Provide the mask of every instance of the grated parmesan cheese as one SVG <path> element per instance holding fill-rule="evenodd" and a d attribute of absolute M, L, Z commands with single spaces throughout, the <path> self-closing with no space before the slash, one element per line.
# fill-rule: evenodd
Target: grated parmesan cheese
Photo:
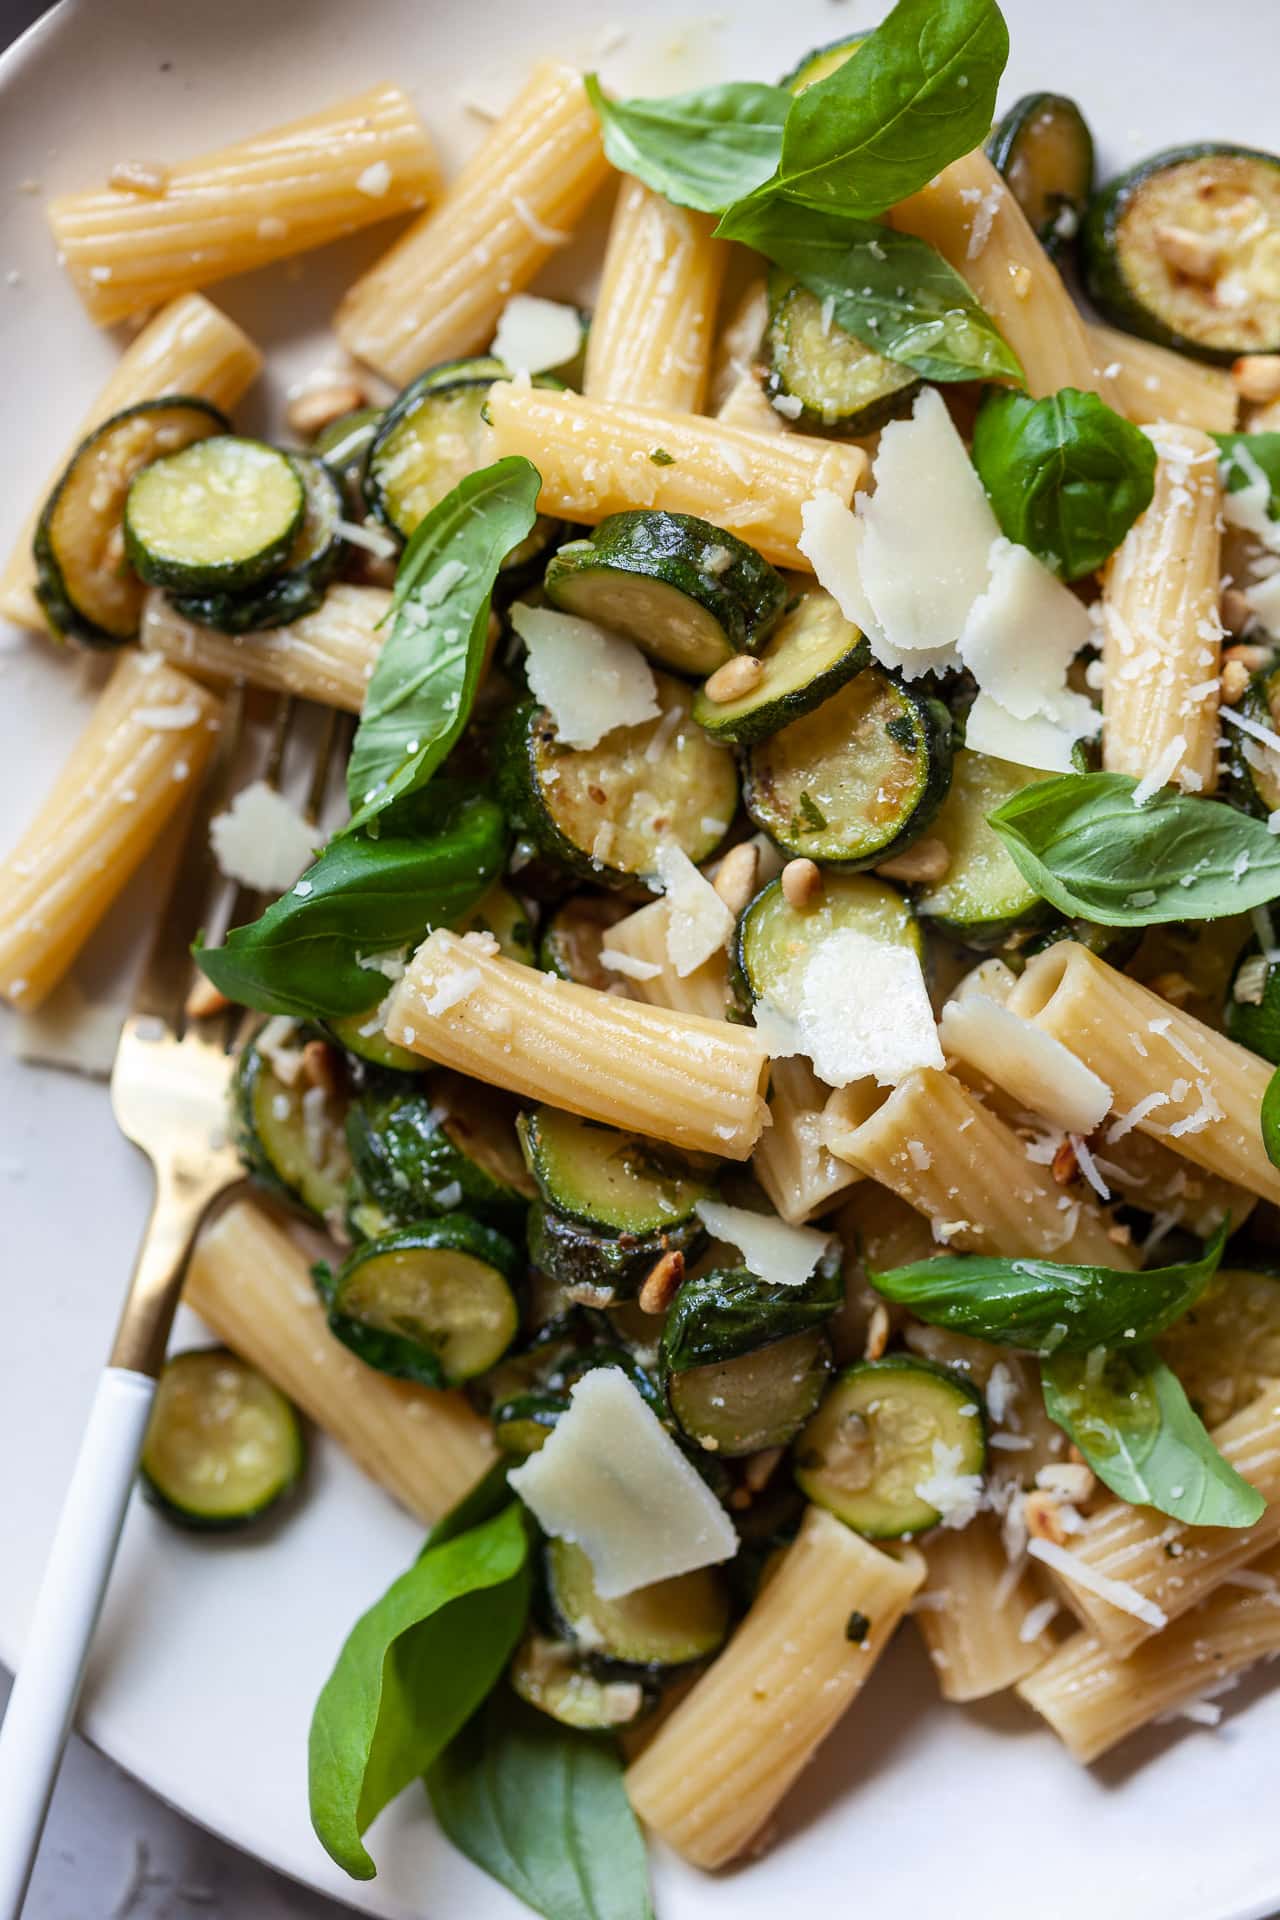
<path fill-rule="evenodd" d="M 1069 1582 L 1090 1592 L 1157 1631 L 1168 1625 L 1168 1617 L 1162 1609 L 1130 1584 L 1107 1576 L 1091 1566 L 1076 1554 L 1047 1540 L 1032 1538 L 1027 1545 L 1028 1554 L 1042 1562 Z"/>
<path fill-rule="evenodd" d="M 660 976 L 662 969 L 658 963 L 644 960 L 620 950 L 604 946 L 599 951 L 599 960 L 604 969 L 641 982 L 652 980 Z"/>
<path fill-rule="evenodd" d="M 963 1473 L 959 1471 L 964 1449 L 958 1444 L 948 1446 L 936 1438 L 933 1443 L 931 1472 L 912 1489 L 919 1498 L 938 1511 L 943 1526 L 958 1529 L 968 1525 L 981 1508 L 983 1495 L 983 1476 L 979 1473 Z"/>

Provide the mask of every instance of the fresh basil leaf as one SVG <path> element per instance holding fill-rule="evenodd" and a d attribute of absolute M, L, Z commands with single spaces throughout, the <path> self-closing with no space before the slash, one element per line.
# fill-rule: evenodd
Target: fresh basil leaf
<path fill-rule="evenodd" d="M 1070 916 L 1082 916 L 1108 926 L 1144 926 L 1211 919 L 1247 911 L 1280 895 L 1280 842 L 1261 821 L 1219 802 L 1162 789 L 1140 808 L 1132 804 L 1136 783 L 1125 774 L 1067 774 L 1028 785 L 988 817 L 1021 874 L 1040 894 Z"/>
<path fill-rule="evenodd" d="M 564 1727 L 520 1701 L 505 1686 L 495 1690 L 484 1707 L 427 1772 L 427 1785 L 434 1813 L 445 1834 L 460 1851 L 546 1920 L 652 1920 L 644 1841 L 623 1787 L 621 1763 L 613 1740 Z"/>
<path fill-rule="evenodd" d="M 1238 492 L 1255 483 L 1261 473 L 1270 488 L 1268 512 L 1271 518 L 1280 520 L 1280 432 L 1218 434 L 1213 436 L 1220 450 L 1220 463 L 1224 484 L 1228 492 Z"/>
<path fill-rule="evenodd" d="M 508 832 L 502 810 L 490 799 L 475 795 L 457 805 L 441 804 L 435 829 L 422 837 L 396 833 L 374 839 L 362 833 L 334 840 L 289 892 L 270 905 L 257 921 L 229 931 L 219 948 L 198 948 L 194 956 L 203 973 L 230 999 L 263 1012 L 307 1019 L 326 1019 L 366 1011 L 386 993 L 383 975 L 360 962 L 361 957 L 416 946 L 431 927 L 453 923 L 474 906 L 503 867 Z"/>
<path fill-rule="evenodd" d="M 1219 1453 L 1171 1369 L 1147 1346 L 1106 1355 L 1060 1355 L 1041 1363 L 1046 1410 L 1052 1420 L 1068 1434 L 1100 1479 L 1123 1500 L 1150 1507 L 1192 1525 L 1242 1528 L 1255 1524 L 1267 1502 Z"/>
<path fill-rule="evenodd" d="M 718 231 L 757 250 L 798 280 L 819 299 L 830 302 L 834 323 L 884 356 L 899 361 L 933 381 L 1023 379 L 1021 364 L 959 274 L 927 242 L 873 222 L 797 205 L 781 199 L 759 199 L 728 213 Z"/>
<path fill-rule="evenodd" d="M 1157 452 L 1149 438 L 1092 393 L 1066 388 L 1036 401 L 1020 393 L 992 391 L 986 395 L 976 421 L 971 455 L 1002 529 L 1009 539 L 1030 549 L 1054 572 L 1070 582 L 1096 570 L 1114 552 L 1135 520 L 1152 501 Z"/>
<path fill-rule="evenodd" d="M 399 564 L 390 614 L 390 630 L 373 670 L 348 767 L 348 791 L 353 813 L 347 834 L 364 827 L 395 801 L 424 787 L 467 724 L 483 660 L 492 591 L 501 563 L 533 527 L 541 476 L 529 461 L 514 455 L 466 477 L 430 511 L 411 537 Z"/>
<path fill-rule="evenodd" d="M 845 1299 L 839 1258 L 829 1256 L 820 1261 L 814 1275 L 802 1286 L 766 1282 L 745 1268 L 712 1271 L 683 1282 L 665 1322 L 658 1366 L 663 1375 L 734 1358 L 768 1343 L 822 1325 Z"/>
<path fill-rule="evenodd" d="M 1260 1123 L 1262 1139 L 1267 1156 L 1272 1165 L 1280 1168 L 1280 1067 L 1269 1080 L 1260 1108 Z"/>
<path fill-rule="evenodd" d="M 796 97 L 785 126 L 777 174 L 761 191 L 856 215 L 876 215 L 922 188 L 951 162 L 981 146 L 991 130 L 998 84 L 1008 56 L 1008 33 L 996 0 L 899 0 L 889 15 L 861 44 L 853 58 Z"/>
<path fill-rule="evenodd" d="M 1027 1258 L 1013 1259 L 971 1255 L 949 1255 L 870 1275 L 874 1287 L 889 1300 L 908 1307 L 917 1319 L 977 1338 L 1046 1356 L 1147 1341 L 1165 1330 L 1195 1302 L 1220 1264 L 1229 1228 L 1224 1221 L 1198 1260 L 1143 1272 L 1094 1266 L 1074 1266 Z"/>
<path fill-rule="evenodd" d="M 782 150 L 782 131 L 794 98 L 783 88 L 757 83 L 728 83 L 660 99 L 609 100 L 602 91 L 596 74 L 586 75 L 586 90 L 603 126 L 605 153 L 615 169 L 632 174 L 676 204 L 712 213 L 747 195 L 773 174 Z"/>
<path fill-rule="evenodd" d="M 522 1507 L 515 1501 L 486 1523 L 430 1549 L 356 1622 L 316 1703 L 309 1739 L 309 1789 L 312 1826 L 329 1855 L 355 1879 L 372 1879 L 376 1870 L 361 1837 L 380 1811 L 435 1760 L 493 1688 L 523 1629 L 529 1600 L 529 1537 Z"/>
<path fill-rule="evenodd" d="M 510 1503 L 512 1496 L 507 1483 L 507 1477 L 513 1463 L 510 1457 L 499 1457 L 467 1493 L 431 1527 L 423 1549 L 425 1553 L 482 1525 L 492 1519 Z"/>

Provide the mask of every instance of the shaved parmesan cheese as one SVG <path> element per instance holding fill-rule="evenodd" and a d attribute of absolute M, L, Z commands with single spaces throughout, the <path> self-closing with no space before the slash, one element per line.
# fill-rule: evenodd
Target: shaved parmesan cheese
<path fill-rule="evenodd" d="M 672 842 L 663 842 L 657 853 L 657 875 L 664 889 L 669 908 L 665 936 L 668 957 L 678 977 L 686 977 L 727 944 L 735 925 L 735 916 L 716 891 L 681 848 Z"/>
<path fill-rule="evenodd" d="M 279 893 L 292 886 L 303 869 L 313 861 L 318 836 L 316 827 L 305 820 L 289 800 L 261 780 L 253 782 L 234 797 L 230 810 L 211 819 L 208 836 L 217 864 L 226 877 L 256 889 Z"/>
<path fill-rule="evenodd" d="M 1075 1585 L 1095 1594 L 1116 1608 L 1129 1614 L 1158 1631 L 1168 1625 L 1168 1617 L 1160 1607 L 1143 1595 L 1131 1584 L 1111 1578 L 1091 1566 L 1076 1554 L 1047 1540 L 1033 1538 L 1028 1542 L 1027 1552 Z"/>
<path fill-rule="evenodd" d="M 794 1057 L 804 1053 L 804 1044 L 795 1019 L 767 998 L 756 1001 L 752 1011 L 753 1022 L 764 1042 L 771 1060 Z"/>
<path fill-rule="evenodd" d="M 803 1047 L 821 1080 L 836 1088 L 870 1076 L 882 1085 L 894 1085 L 915 1067 L 942 1067 L 944 1062 L 918 956 L 908 947 L 878 939 L 853 928 L 839 928 L 816 945 L 805 969 L 797 1024 Z"/>
<path fill-rule="evenodd" d="M 663 970 L 657 962 L 647 961 L 614 948 L 602 945 L 598 957 L 601 965 L 607 970 L 640 982 L 649 981 L 658 977 Z"/>
<path fill-rule="evenodd" d="M 959 655 L 983 688 L 1011 714 L 1024 720 L 1050 711 L 1074 656 L 1091 641 L 1092 629 L 1086 607 L 1030 550 L 1000 537 L 989 548 L 990 581 L 970 606 L 958 643 Z"/>
<path fill-rule="evenodd" d="M 1024 720 L 1012 714 L 987 693 L 979 692 L 966 718 L 965 738 L 967 747 L 994 758 L 1041 771 L 1063 773 L 1073 772 L 1072 749 L 1077 735 L 1041 714 Z"/>
<path fill-rule="evenodd" d="M 807 1281 L 830 1244 L 829 1236 L 813 1229 L 788 1225 L 773 1215 L 759 1214 L 718 1201 L 701 1200 L 695 1209 L 713 1237 L 737 1248 L 747 1269 L 770 1285 L 801 1286 Z"/>
<path fill-rule="evenodd" d="M 943 1048 L 990 1077 L 1022 1105 L 1070 1132 L 1087 1135 L 1100 1125 L 1112 1106 L 1112 1090 L 1057 1038 L 979 993 L 946 1004 L 938 1030 Z"/>
<path fill-rule="evenodd" d="M 653 672 L 637 646 L 580 617 L 516 602 L 511 611 L 512 623 L 527 646 L 527 673 L 532 692 L 551 715 L 560 742 L 573 748 L 591 748 L 613 730 L 656 718 L 659 711 Z"/>
<path fill-rule="evenodd" d="M 604 1599 L 616 1598 L 659 1581 L 734 1557 L 738 1538 L 725 1510 L 625 1374 L 618 1368 L 591 1369 L 571 1389 L 570 1404 L 541 1447 L 508 1481 L 547 1533 L 579 1545 L 591 1561 L 597 1593 Z"/>
<path fill-rule="evenodd" d="M 509 299 L 501 315 L 490 352 L 512 370 L 533 375 L 567 363 L 575 358 L 581 345 L 582 323 L 577 309 L 565 304 L 529 294 L 518 294 Z"/>

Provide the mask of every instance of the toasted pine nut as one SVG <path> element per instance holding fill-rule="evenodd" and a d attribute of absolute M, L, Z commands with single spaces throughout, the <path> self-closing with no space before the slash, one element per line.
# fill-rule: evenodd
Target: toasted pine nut
<path fill-rule="evenodd" d="M 785 1451 L 782 1447 L 772 1447 L 749 1456 L 744 1465 L 744 1483 L 752 1494 L 762 1491 L 784 1457 Z"/>
<path fill-rule="evenodd" d="M 787 903 L 795 909 L 801 909 L 811 904 L 822 892 L 822 875 L 816 863 L 809 859 L 801 857 L 793 859 L 786 864 L 781 875 L 781 887 Z"/>
<path fill-rule="evenodd" d="M 743 842 L 728 851 L 720 862 L 713 883 L 716 892 L 724 903 L 735 915 L 741 913 L 756 890 L 759 864 L 759 848 L 750 842 Z"/>
<path fill-rule="evenodd" d="M 328 1094 L 336 1094 L 339 1090 L 339 1072 L 335 1050 L 326 1041 L 315 1039 L 306 1042 L 302 1050 L 302 1070 L 304 1076 L 311 1086 L 321 1088 Z"/>
<path fill-rule="evenodd" d="M 1147 983 L 1152 991 L 1174 1006 L 1185 1007 L 1195 996 L 1196 990 L 1193 982 L 1184 974 L 1176 970 L 1167 970 L 1153 977 Z"/>
<path fill-rule="evenodd" d="M 109 172 L 107 185 L 112 189 L 154 197 L 164 196 L 171 177 L 171 170 L 166 163 L 138 160 L 125 160 L 116 163 Z"/>
<path fill-rule="evenodd" d="M 1257 354 L 1240 357 L 1234 362 L 1231 370 L 1234 383 L 1243 400 L 1253 404 L 1264 405 L 1280 397 L 1280 354 Z"/>
<path fill-rule="evenodd" d="M 664 1254 L 653 1266 L 642 1285 L 638 1295 L 638 1305 L 643 1313 L 658 1314 L 667 1310 L 683 1278 L 684 1270 L 684 1256 L 679 1250 L 673 1250 Z"/>
<path fill-rule="evenodd" d="M 1049 1541 L 1058 1546 L 1064 1546 L 1068 1538 L 1067 1530 L 1062 1525 L 1057 1499 L 1053 1493 L 1045 1490 L 1037 1490 L 1026 1494 L 1023 1503 L 1023 1517 L 1029 1533 L 1034 1538 Z"/>
<path fill-rule="evenodd" d="M 887 1308 L 883 1302 L 878 1302 L 873 1309 L 869 1320 L 864 1350 L 864 1358 L 869 1361 L 875 1361 L 882 1357 L 887 1347 L 890 1330 L 890 1320 Z"/>
<path fill-rule="evenodd" d="M 1224 650 L 1222 658 L 1224 664 L 1238 662 L 1250 673 L 1256 672 L 1268 663 L 1272 656 L 1270 648 L 1255 644 L 1236 644 Z"/>
<path fill-rule="evenodd" d="M 1107 1237 L 1113 1243 L 1119 1246 L 1128 1246 L 1132 1244 L 1132 1229 L 1127 1223 L 1112 1223 L 1107 1232 Z"/>
<path fill-rule="evenodd" d="M 1074 1463 L 1047 1464 L 1036 1473 L 1036 1484 L 1038 1488 L 1054 1493 L 1073 1504 L 1078 1504 L 1090 1498 L 1096 1487 L 1096 1476 L 1087 1465 Z"/>
<path fill-rule="evenodd" d="M 1070 1138 L 1065 1138 L 1056 1149 L 1051 1165 L 1051 1176 L 1057 1184 L 1064 1186 L 1070 1183 L 1076 1176 L 1078 1169 L 1078 1162 L 1074 1146 Z"/>
<path fill-rule="evenodd" d="M 709 676 L 704 686 L 705 696 L 715 704 L 725 704 L 742 697 L 755 689 L 763 675 L 763 665 L 754 655 L 740 654 L 725 663 Z"/>
<path fill-rule="evenodd" d="M 1248 686 L 1250 677 L 1248 670 L 1240 661 L 1231 661 L 1224 664 L 1220 678 L 1220 698 L 1223 705 L 1235 706 L 1242 697 Z"/>
<path fill-rule="evenodd" d="M 1162 225 L 1155 229 L 1154 238 L 1157 251 L 1168 266 L 1199 282 L 1211 282 L 1218 272 L 1224 244 L 1215 238 L 1178 225 Z"/>
<path fill-rule="evenodd" d="M 190 1019 L 205 1018 L 226 1010 L 233 1003 L 206 978 L 201 974 L 195 980 L 187 996 L 184 1006 L 185 1016 Z"/>
<path fill-rule="evenodd" d="M 937 838 L 926 838 L 917 842 L 897 856 L 877 866 L 876 871 L 878 875 L 908 883 L 936 884 L 945 878 L 950 866 L 951 856 L 945 844 Z"/>
<path fill-rule="evenodd" d="M 1243 592 L 1234 586 L 1224 588 L 1220 598 L 1220 614 L 1224 627 L 1234 635 L 1244 634 L 1253 619 L 1253 613 Z M 1229 650 L 1223 659 L 1231 660 L 1233 650 Z"/>
<path fill-rule="evenodd" d="M 300 439 L 309 440 L 342 416 L 366 404 L 368 391 L 356 377 L 337 376 L 331 384 L 300 393 L 289 402 L 285 416 L 290 430 Z"/>

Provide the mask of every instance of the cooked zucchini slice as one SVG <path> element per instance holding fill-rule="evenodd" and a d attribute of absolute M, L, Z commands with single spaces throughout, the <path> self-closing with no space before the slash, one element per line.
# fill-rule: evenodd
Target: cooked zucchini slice
<path fill-rule="evenodd" d="M 946 795 L 951 776 L 951 721 L 942 703 L 914 692 L 880 667 L 867 666 L 821 706 L 749 750 L 742 798 L 751 817 L 786 853 L 849 868 L 871 867 L 903 850 L 931 824 Z"/>
<path fill-rule="evenodd" d="M 431 1387 L 457 1386 L 494 1366 L 515 1339 L 521 1315 L 514 1290 L 521 1264 L 515 1248 L 501 1235 L 467 1216 L 455 1215 L 374 1238 L 355 1249 L 325 1289 L 331 1331 L 361 1359 L 378 1370 Z"/>
<path fill-rule="evenodd" d="M 1250 812 L 1266 818 L 1280 806 L 1280 762 L 1272 750 L 1241 730 L 1232 728 L 1226 742 L 1228 774 L 1233 798 Z M 1253 675 L 1236 709 L 1242 717 L 1274 731 L 1280 721 L 1280 664 L 1264 667 Z"/>
<path fill-rule="evenodd" d="M 492 933 L 497 940 L 502 956 L 530 965 L 535 964 L 536 942 L 528 911 L 502 882 L 495 882 L 467 917 L 455 927 L 458 932 L 482 931 Z"/>
<path fill-rule="evenodd" d="M 1207 143 L 1161 152 L 1108 184 L 1094 198 L 1083 231 L 1085 275 L 1091 299 L 1116 325 L 1180 351 L 1211 361 L 1230 361 L 1240 354 L 1280 352 L 1280 157 L 1235 145 Z"/>
<path fill-rule="evenodd" d="M 797 95 L 817 82 L 826 78 L 846 62 L 868 36 L 865 32 L 839 39 L 810 51 L 797 65 L 779 80 L 778 85 Z"/>
<path fill-rule="evenodd" d="M 1068 97 L 1040 91 L 1019 98 L 993 131 L 985 149 L 992 163 L 1003 176 L 1020 208 L 1051 256 L 1060 253 L 1077 236 L 1093 189 L 1094 151 L 1092 135 L 1077 104 Z"/>
<path fill-rule="evenodd" d="M 727 1637 L 729 1618 L 728 1598 L 722 1578 L 711 1568 L 705 1568 L 656 1582 L 615 1599 L 604 1599 L 597 1593 L 590 1559 L 579 1545 L 554 1537 L 545 1544 L 544 1574 L 549 1608 L 568 1641 L 582 1652 L 611 1663 L 648 1667 L 677 1667 L 711 1656 Z"/>
<path fill-rule="evenodd" d="M 609 886 L 623 886 L 655 875 L 659 846 L 671 839 L 697 864 L 713 855 L 737 810 L 738 784 L 733 755 L 710 740 L 690 717 L 691 690 L 673 677 L 656 673 L 658 719 L 611 731 L 592 749 L 561 747 L 548 713 L 533 700 L 519 705 L 508 718 L 495 749 L 499 792 L 515 825 L 575 875 Z"/>
<path fill-rule="evenodd" d="M 1155 1342 L 1164 1360 L 1173 1368 L 1200 1416 L 1212 1431 L 1280 1380 L 1280 1277 L 1251 1271 L 1219 1269 L 1192 1307 Z"/>
<path fill-rule="evenodd" d="M 124 504 L 134 476 L 156 460 L 209 437 L 227 432 L 230 424 L 219 411 L 201 399 L 179 396 L 140 403 L 109 418 L 81 443 L 57 483 L 42 512 L 32 544 L 37 574 L 36 594 L 55 631 L 90 645 L 112 646 L 135 638 L 139 629 L 145 587 L 126 559 L 123 529 Z"/>
<path fill-rule="evenodd" d="M 831 1348 L 827 1333 L 818 1327 L 762 1346 L 735 1357 L 670 1374 L 667 1387 L 670 1407 L 682 1431 L 700 1447 L 734 1458 L 789 1443 L 821 1402 L 832 1366 Z"/>
<path fill-rule="evenodd" d="M 175 608 L 183 617 L 233 635 L 272 628 L 299 620 L 322 604 L 327 587 L 341 567 L 348 548 L 340 528 L 345 508 L 339 481 L 322 460 L 313 455 L 290 455 L 302 481 L 305 499 L 304 517 L 281 568 L 258 586 L 243 592 L 219 591 L 211 593 L 173 596 Z"/>
<path fill-rule="evenodd" d="M 568 1409 L 568 1401 L 564 1396 L 544 1391 L 529 1391 L 512 1396 L 496 1405 L 491 1413 L 496 1441 L 504 1452 L 525 1457 L 541 1449 L 559 1419 Z"/>
<path fill-rule="evenodd" d="M 233 1084 L 233 1121 L 237 1145 L 248 1172 L 268 1190 L 325 1220 L 341 1220 L 352 1166 L 344 1131 L 346 1101 L 320 1093 L 301 1082 L 288 1086 L 252 1042 L 241 1053 Z"/>
<path fill-rule="evenodd" d="M 1267 959 L 1255 939 L 1246 946 L 1237 963 L 1224 1009 L 1224 1025 L 1229 1037 L 1274 1064 L 1280 1064 L 1280 965 Z"/>
<path fill-rule="evenodd" d="M 709 674 L 739 651 L 753 650 L 767 638 L 787 603 L 787 589 L 779 573 L 748 544 L 695 516 L 637 509 L 607 517 L 588 536 L 561 547 L 548 563 L 543 587 L 552 604 L 631 639 L 661 665 L 690 676 Z"/>
<path fill-rule="evenodd" d="M 855 626 L 844 617 L 833 597 L 819 588 L 802 592 L 757 656 L 763 673 L 752 689 L 732 700 L 716 702 L 702 688 L 694 698 L 693 717 L 713 738 L 746 745 L 765 738 L 819 706 L 866 666 L 870 658 L 869 643 Z"/>
<path fill-rule="evenodd" d="M 421 1056 L 388 1039 L 382 1027 L 380 1001 L 363 1013 L 336 1017 L 327 1022 L 327 1029 L 344 1048 L 359 1059 L 372 1065 L 404 1072 L 422 1073 L 429 1070 L 431 1063 Z"/>
<path fill-rule="evenodd" d="M 142 469 L 130 484 L 124 511 L 125 546 L 131 564 L 142 579 L 180 593 L 244 589 L 255 585 L 284 564 L 304 519 L 306 496 L 300 469 L 290 456 L 262 442 L 228 433 L 203 439 Z"/>
<path fill-rule="evenodd" d="M 291 1403 L 259 1372 L 224 1347 L 185 1351 L 169 1358 L 160 1376 L 140 1460 L 143 1493 L 169 1518 L 188 1529 L 231 1530 L 256 1520 L 297 1487 L 305 1467 L 306 1447 L 299 1419 Z"/>
<path fill-rule="evenodd" d="M 531 1630 L 523 1638 L 508 1669 L 509 1684 L 520 1699 L 564 1725 L 587 1732 L 608 1732 L 633 1723 L 654 1702 L 650 1691 L 634 1676 L 611 1678 L 586 1666 L 570 1645 Z"/>
<path fill-rule="evenodd" d="M 733 946 L 734 980 L 747 1004 L 766 998 L 774 1008 L 793 1018 L 800 1012 L 805 967 L 814 948 L 835 931 L 850 927 L 886 942 L 907 946 L 923 958 L 923 939 L 911 905 L 895 888 L 868 875 L 832 873 L 825 876 L 823 888 L 807 908 L 790 906 L 778 879 L 757 893 L 739 918 Z"/>
<path fill-rule="evenodd" d="M 636 1293 L 656 1263 L 667 1253 L 677 1251 L 691 1261 L 706 1243 L 706 1231 L 696 1214 L 665 1229 L 642 1236 L 625 1231 L 616 1233 L 590 1225 L 539 1202 L 530 1207 L 528 1218 L 528 1252 L 532 1266 L 563 1287 L 570 1299 L 602 1308 Z"/>
<path fill-rule="evenodd" d="M 770 366 L 765 391 L 800 403 L 801 412 L 788 408 L 788 414 L 803 424 L 853 435 L 870 434 L 910 407 L 922 379 L 912 368 L 884 357 L 832 321 L 822 301 L 800 283 L 776 269 L 770 276 L 769 323 L 764 337 Z"/>
<path fill-rule="evenodd" d="M 951 862 L 944 880 L 915 899 L 917 912 L 938 930 L 977 948 L 998 944 L 1021 928 L 1037 925 L 1053 912 L 1023 877 L 999 837 L 987 823 L 988 816 L 1015 793 L 1045 777 L 1041 773 L 967 750 L 958 750 L 955 757 L 951 789 L 931 831 L 947 848 Z"/>
<path fill-rule="evenodd" d="M 609 930 L 632 910 L 627 904 L 607 895 L 577 894 L 554 911 L 543 928 L 537 964 L 558 977 L 605 990 L 618 978 L 600 963 L 600 951 L 608 944 Z"/>
<path fill-rule="evenodd" d="M 547 1105 L 519 1115 L 517 1127 L 527 1166 L 545 1202 L 560 1213 L 607 1231 L 642 1236 L 666 1231 L 690 1218 L 698 1201 L 710 1195 L 711 1183 L 660 1145 L 642 1136 L 599 1125 Z"/>
<path fill-rule="evenodd" d="M 370 406 L 356 409 L 333 421 L 316 435 L 311 445 L 312 452 L 323 460 L 338 480 L 342 488 L 346 508 L 353 518 L 360 519 L 366 511 L 365 482 L 369 454 L 385 416 L 385 409 Z"/>
<path fill-rule="evenodd" d="M 893 1538 L 922 1532 L 940 1523 L 942 1511 L 918 1490 L 943 1470 L 943 1460 L 956 1475 L 980 1474 L 985 1467 L 986 1447 L 982 1398 L 961 1375 L 910 1356 L 896 1355 L 849 1367 L 838 1375 L 818 1412 L 801 1434 L 795 1448 L 795 1479 L 807 1497 L 868 1538 Z"/>
<path fill-rule="evenodd" d="M 518 1236 L 523 1230 L 526 1207 L 535 1189 L 525 1169 L 515 1134 L 513 1105 L 499 1092 L 482 1083 L 449 1074 L 437 1074 L 422 1088 L 388 1095 L 372 1090 L 353 1103 L 347 1117 L 347 1137 L 353 1163 L 369 1199 L 381 1207 L 393 1225 L 406 1225 L 459 1209 L 501 1230 Z"/>

